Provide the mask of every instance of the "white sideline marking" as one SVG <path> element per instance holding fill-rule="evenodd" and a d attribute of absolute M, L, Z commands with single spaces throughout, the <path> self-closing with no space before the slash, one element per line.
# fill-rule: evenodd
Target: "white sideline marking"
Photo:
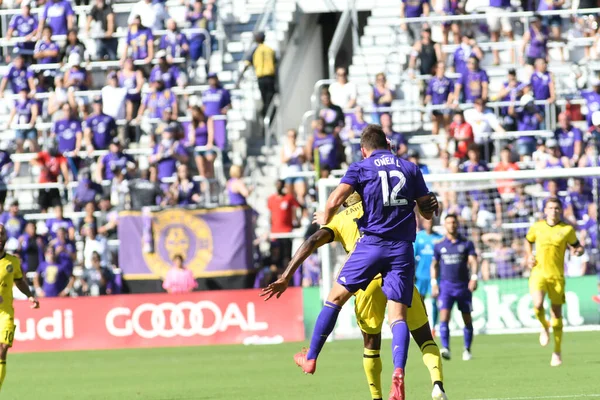
<path fill-rule="evenodd" d="M 595 397 L 600 398 L 600 394 L 579 394 L 575 395 L 570 395 L 548 396 L 544 396 L 522 397 L 500 398 L 487 398 L 469 399 L 472 400 L 523 400 L 546 399 L 573 399 L 586 398 Z"/>

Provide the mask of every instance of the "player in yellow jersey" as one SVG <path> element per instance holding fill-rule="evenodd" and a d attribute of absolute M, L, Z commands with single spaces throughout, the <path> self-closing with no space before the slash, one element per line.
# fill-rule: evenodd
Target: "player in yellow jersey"
<path fill-rule="evenodd" d="M 351 252 L 360 236 L 355 220 L 361 217 L 363 213 L 363 209 L 360 196 L 354 192 L 347 200 L 345 204 L 347 208 L 336 214 L 330 223 L 323 226 L 305 241 L 297 251 L 285 271 L 280 278 L 262 291 L 261 296 L 268 300 L 275 295 L 278 299 L 287 288 L 289 283 L 299 266 L 318 248 L 328 243 L 335 241 L 340 242 L 346 251 Z M 381 288 L 382 279 L 379 274 L 365 290 L 361 290 L 356 293 L 355 310 L 358 325 L 363 334 L 364 344 L 363 365 L 373 399 L 382 399 L 381 378 L 382 365 L 380 357 L 381 335 L 381 329 L 384 321 L 387 299 Z M 423 362 L 429 370 L 433 387 L 432 400 L 447 400 L 443 385 L 443 375 L 439 349 L 432 336 L 431 330 L 425 308 L 416 287 L 414 287 L 412 307 L 408 308 L 407 323 L 413 337 L 423 354 Z"/>
<path fill-rule="evenodd" d="M 12 347 L 15 331 L 13 301 L 13 282 L 21 292 L 27 296 L 32 308 L 39 308 L 39 303 L 32 293 L 27 282 L 22 273 L 20 261 L 17 257 L 6 253 L 4 249 L 7 239 L 7 234 L 4 225 L 0 224 L 0 392 L 6 375 L 6 364 L 8 349 Z"/>
<path fill-rule="evenodd" d="M 565 291 L 564 262 L 567 245 L 571 247 L 575 255 L 579 256 L 583 254 L 584 250 L 577 238 L 573 227 L 561 221 L 562 213 L 562 202 L 556 198 L 551 198 L 546 201 L 544 209 L 545 220 L 539 221 L 532 225 L 527 234 L 525 247 L 527 264 L 531 269 L 529 281 L 529 287 L 535 314 L 542 326 L 542 331 L 540 335 L 540 344 L 545 347 L 549 342 L 549 329 L 551 325 L 554 339 L 554 350 L 551 360 L 551 366 L 558 366 L 562 364 L 561 351 L 561 346 L 563 330 L 562 313 L 562 307 L 565 302 Z M 543 304 L 544 298 L 547 293 L 551 304 L 551 324 L 547 323 Z M 534 243 L 536 252 L 533 256 L 533 247 Z"/>

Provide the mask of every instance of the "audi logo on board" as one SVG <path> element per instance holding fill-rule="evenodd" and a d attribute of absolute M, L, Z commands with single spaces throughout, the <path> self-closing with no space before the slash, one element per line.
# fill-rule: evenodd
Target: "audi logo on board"
<path fill-rule="evenodd" d="M 237 303 L 229 303 L 224 311 L 212 301 L 204 300 L 198 302 L 184 301 L 179 303 L 165 302 L 157 304 L 151 303 L 143 303 L 133 309 L 126 307 L 116 307 L 107 312 L 105 320 L 106 329 L 112 335 L 118 337 L 124 337 L 136 335 L 146 339 L 152 339 L 157 337 L 170 338 L 176 337 L 211 336 L 237 326 L 241 331 L 248 332 L 266 331 L 269 327 L 268 323 L 256 320 L 255 304 L 251 302 L 246 303 L 244 311 Z"/>

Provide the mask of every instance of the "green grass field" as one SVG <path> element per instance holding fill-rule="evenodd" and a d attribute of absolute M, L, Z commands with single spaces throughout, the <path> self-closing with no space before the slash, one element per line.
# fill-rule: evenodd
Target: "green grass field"
<path fill-rule="evenodd" d="M 277 399 L 292 400 L 370 400 L 362 369 L 362 343 L 354 340 L 328 343 L 320 359 L 316 376 L 304 376 L 294 364 L 291 355 L 301 348 L 301 343 L 270 346 L 225 346 L 28 354 L 9 355 L 8 373 L 0 399 L 5 400 L 29 399 L 42 400 L 85 400 L 108 399 L 131 400 Z M 565 333 L 564 366 L 552 369 L 549 365 L 551 349 L 538 346 L 536 335 L 479 336 L 475 338 L 472 362 L 461 361 L 462 338 L 453 338 L 454 360 L 444 363 L 446 390 L 451 400 L 484 399 L 488 400 L 579 399 L 600 399 L 600 371 L 599 332 Z M 430 392 L 429 376 L 413 343 L 407 371 L 407 400 L 428 400 Z M 387 392 L 391 370 L 390 342 L 384 342 L 384 388 Z"/>

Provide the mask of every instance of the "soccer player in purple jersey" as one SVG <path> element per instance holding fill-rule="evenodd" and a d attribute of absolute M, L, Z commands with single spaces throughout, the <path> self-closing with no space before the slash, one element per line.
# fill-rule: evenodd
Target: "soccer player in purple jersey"
<path fill-rule="evenodd" d="M 393 335 L 392 348 L 394 367 L 390 400 L 404 400 L 404 370 L 408 354 L 409 330 L 406 321 L 407 308 L 411 306 L 415 269 L 413 245 L 416 236 L 415 201 L 423 218 L 430 219 L 439 210 L 436 196 L 429 192 L 419 169 L 416 165 L 391 154 L 382 128 L 377 125 L 368 125 L 361 135 L 361 150 L 364 160 L 351 165 L 339 185 L 329 196 L 324 212 L 315 214 L 315 222 L 321 225 L 328 224 L 346 199 L 355 191 L 363 198 L 364 214 L 357 222 L 362 237 L 338 274 L 337 278 L 317 319 L 308 352 L 304 351 L 295 355 L 294 360 L 308 375 L 315 372 L 317 358 L 334 326 L 341 308 L 353 294 L 360 289 L 364 290 L 379 272 L 383 277 L 382 289 L 388 300 L 388 317 Z"/>
<path fill-rule="evenodd" d="M 446 235 L 444 239 L 436 244 L 434 248 L 434 256 L 431 268 L 431 275 L 432 297 L 437 298 L 440 315 L 440 336 L 442 344 L 441 356 L 449 361 L 451 357 L 449 348 L 449 323 L 453 306 L 455 302 L 462 314 L 464 325 L 464 344 L 463 361 L 471 360 L 471 346 L 473 338 L 473 327 L 471 314 L 472 310 L 472 293 L 477 289 L 478 265 L 477 256 L 473 243 L 459 234 L 457 215 L 450 214 L 445 217 L 444 224 Z"/>

